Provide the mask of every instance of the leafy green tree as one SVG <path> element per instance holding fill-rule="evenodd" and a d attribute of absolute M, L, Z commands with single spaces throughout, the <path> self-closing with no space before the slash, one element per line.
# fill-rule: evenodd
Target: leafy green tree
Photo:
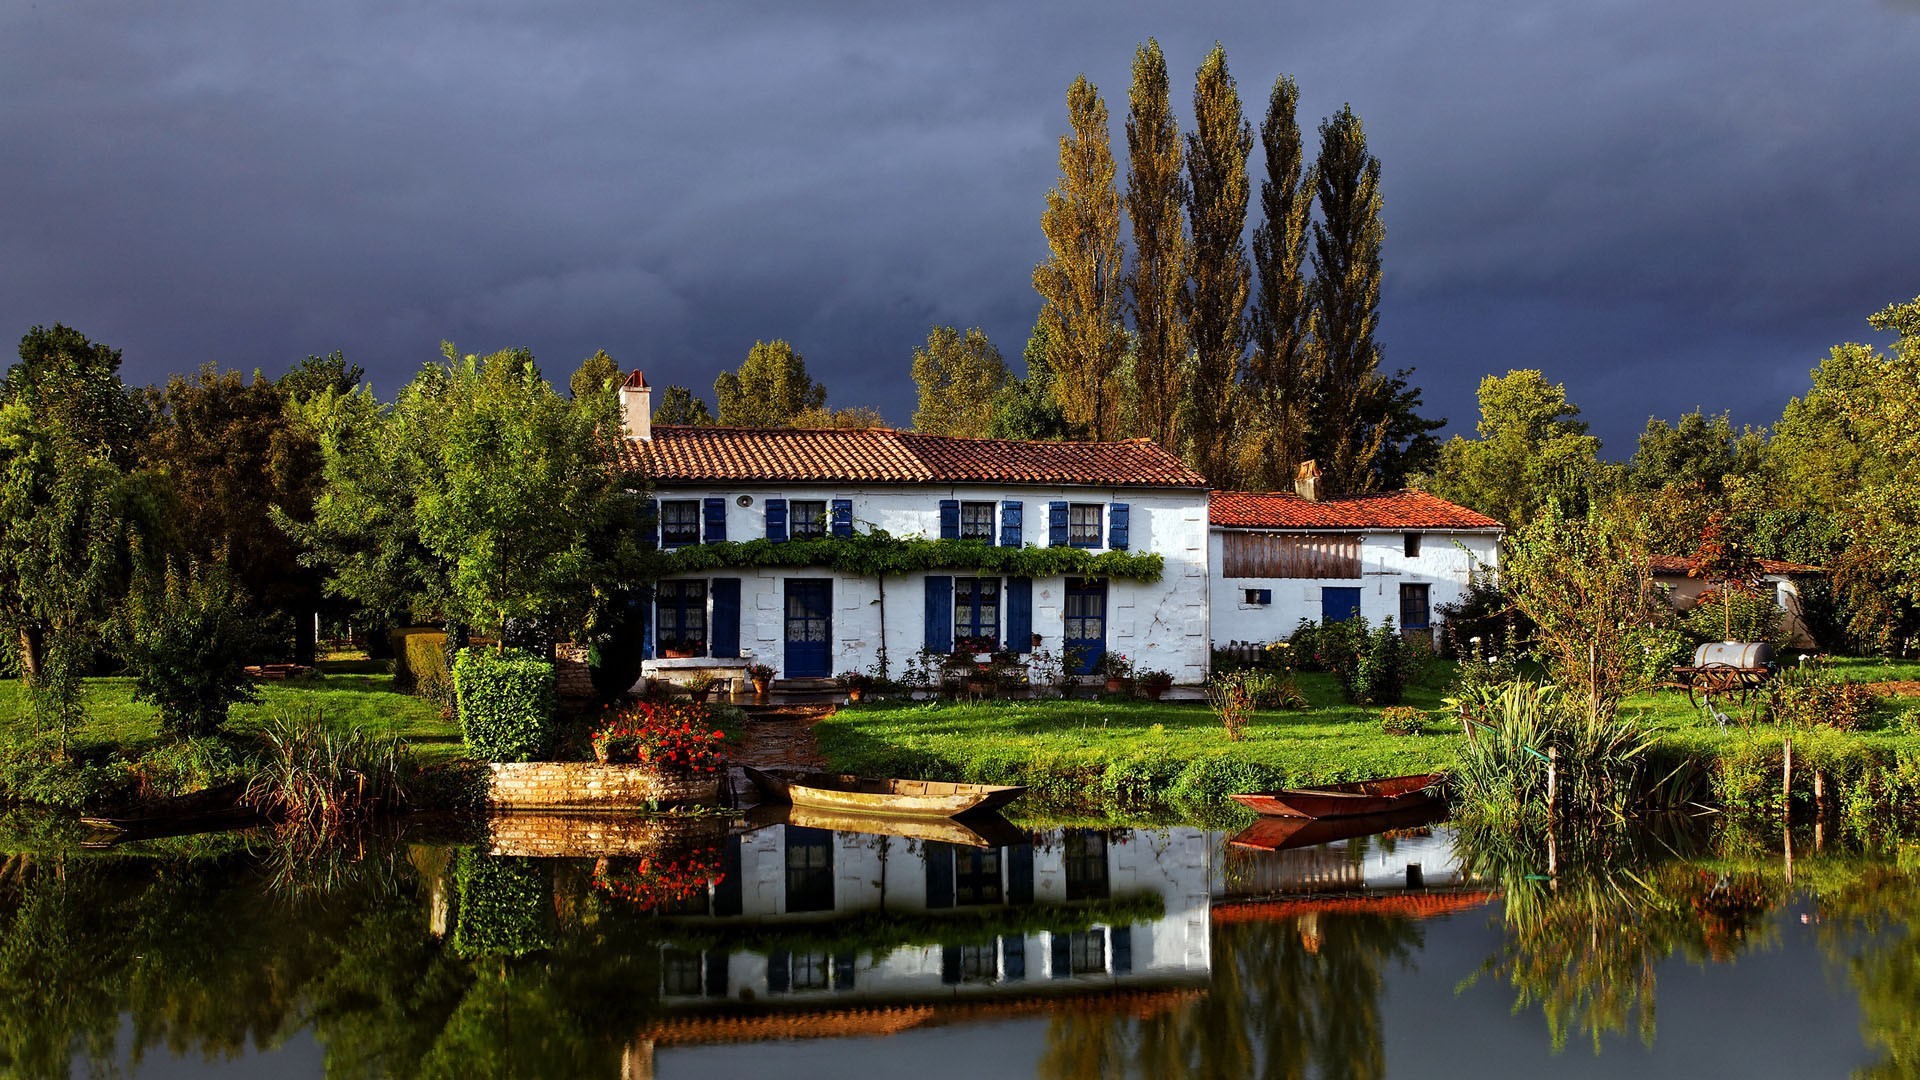
<path fill-rule="evenodd" d="M 1245 312 L 1252 282 L 1243 236 L 1249 197 L 1247 162 L 1253 140 L 1233 78 L 1228 71 L 1223 48 L 1217 42 L 1197 73 L 1193 99 L 1196 130 L 1187 136 L 1188 212 L 1192 230 L 1186 309 L 1188 330 L 1195 356 L 1186 402 L 1191 459 L 1198 471 L 1218 485 L 1236 484 L 1235 466 L 1237 394 L 1247 340 Z"/>
<path fill-rule="evenodd" d="M 714 384 L 720 423 L 729 426 L 769 428 L 789 426 L 794 416 L 808 409 L 824 407 L 827 396 L 826 388 L 808 377 L 803 357 L 784 339 L 770 342 L 756 341 L 739 370 L 721 373 Z"/>
<path fill-rule="evenodd" d="M 329 390 L 337 394 L 351 393 L 364 380 L 365 370 L 358 364 L 348 365 L 341 351 L 335 351 L 324 357 L 309 355 L 280 378 L 277 385 L 287 397 L 296 401 L 304 401 Z"/>
<path fill-rule="evenodd" d="M 189 560 L 184 567 L 169 560 L 164 570 L 138 575 L 124 605 L 114 614 L 112 640 L 133 679 L 134 699 L 156 705 L 163 733 L 180 739 L 213 735 L 225 724 L 230 705 L 255 700 L 259 694 L 244 669 L 251 653 L 259 647 L 264 633 L 239 580 L 224 562 Z"/>
<path fill-rule="evenodd" d="M 1812 385 L 1806 394 L 1790 400 L 1771 431 L 1764 455 L 1774 498 L 1781 506 L 1832 512 L 1849 505 L 1857 491 L 1889 482 L 1895 467 L 1882 440 L 1884 425 L 1879 399 L 1886 388 L 1883 372 L 1886 360 L 1870 345 L 1851 343 L 1838 346 L 1811 372 Z"/>
<path fill-rule="evenodd" d="M 1920 606 L 1920 299 L 1890 306 L 1870 317 L 1870 326 L 1896 335 L 1891 351 L 1877 355 L 1866 371 L 1870 391 L 1841 402 L 1850 424 L 1875 430 L 1875 450 L 1885 456 L 1889 467 L 1883 475 L 1865 475 L 1845 504 L 1858 539 L 1849 591 L 1856 597 L 1856 633 L 1889 642 L 1912 623 L 1904 614 Z"/>
<path fill-rule="evenodd" d="M 1263 219 L 1254 232 L 1253 251 L 1259 281 L 1250 315 L 1251 356 L 1243 391 L 1246 429 L 1238 471 L 1250 485 L 1263 489 L 1284 489 L 1290 485 L 1296 466 L 1305 457 L 1310 411 L 1318 390 L 1312 347 L 1313 319 L 1304 267 L 1316 174 L 1305 158 L 1297 117 L 1298 89 L 1292 77 L 1282 76 L 1274 84 L 1260 134 L 1267 171 L 1259 192 Z"/>
<path fill-rule="evenodd" d="M 656 425 L 712 425 L 715 421 L 704 400 L 696 396 L 686 387 L 678 385 L 668 385 L 662 393 L 659 405 L 655 409 L 652 420 Z"/>
<path fill-rule="evenodd" d="M 1164 56 L 1156 40 L 1136 48 L 1126 130 L 1129 153 L 1129 176 L 1125 201 L 1135 249 L 1133 267 L 1126 279 L 1128 305 L 1133 314 L 1135 347 L 1130 370 L 1136 430 L 1176 454 L 1181 449 L 1180 402 L 1184 399 L 1188 357 L 1184 292 L 1187 274 L 1187 242 L 1182 221 L 1187 189 L 1182 175 L 1182 149 L 1177 124 L 1170 105 L 1169 81 Z"/>
<path fill-rule="evenodd" d="M 1577 407 L 1567 400 L 1564 385 L 1549 383 L 1539 370 L 1524 369 L 1482 379 L 1478 391 L 1481 414 L 1475 441 L 1455 436 L 1442 447 L 1434 471 L 1416 481 L 1424 490 L 1495 518 L 1512 527 L 1521 527 L 1536 519 L 1549 502 L 1558 502 L 1568 513 L 1580 514 L 1607 485 L 1606 470 L 1598 458 L 1600 439 L 1590 435 Z"/>
<path fill-rule="evenodd" d="M 1411 369 L 1398 369 L 1392 376 L 1378 379 L 1363 413 L 1380 426 L 1379 448 L 1372 460 L 1364 487 L 1391 490 L 1405 488 L 1415 476 L 1431 471 L 1439 460 L 1441 445 L 1434 433 L 1446 425 L 1445 419 L 1429 419 L 1421 415 L 1423 392 L 1410 382 Z"/>
<path fill-rule="evenodd" d="M 91 455 L 101 455 L 111 464 L 123 470 L 133 466 L 135 447 L 149 421 L 139 393 L 125 386 L 119 375 L 121 351 L 88 340 L 81 332 L 58 324 L 50 328 L 35 325 L 21 340 L 18 363 L 9 368 L 0 400 L 24 404 L 39 425 L 60 441 Z"/>
<path fill-rule="evenodd" d="M 1048 365 L 1054 376 L 1050 388 L 1070 428 L 1078 435 L 1098 440 L 1119 437 L 1124 414 L 1115 383 L 1125 353 L 1124 288 L 1116 170 L 1109 139 L 1108 111 L 1096 88 L 1081 74 L 1070 86 L 1067 97 L 1071 133 L 1060 140 L 1060 178 L 1048 195 L 1041 222 L 1050 250 L 1049 259 L 1035 268 L 1032 283 L 1044 302 L 1040 318 L 1047 328 Z"/>
<path fill-rule="evenodd" d="M 1313 223 L 1311 294 L 1319 355 L 1320 396 L 1312 448 L 1333 491 L 1363 490 L 1368 484 L 1371 461 L 1385 440 L 1384 424 L 1364 407 L 1378 396 L 1379 349 L 1373 337 L 1378 322 L 1384 234 L 1379 160 L 1370 153 L 1361 121 L 1347 106 L 1320 124 L 1320 154 L 1314 173 L 1321 218 Z"/>
<path fill-rule="evenodd" d="M 923 433 L 971 438 L 984 436 L 992 423 L 994 397 L 1010 383 L 1012 376 L 1001 354 L 981 329 L 973 328 L 962 333 L 952 326 L 937 326 L 931 329 L 925 346 L 914 350 L 911 373 L 918 388 L 918 406 L 913 419 L 914 429 Z"/>
<path fill-rule="evenodd" d="M 1765 435 L 1750 428 L 1736 432 L 1727 413 L 1708 418 L 1697 410 L 1682 416 L 1675 425 L 1651 417 L 1627 466 L 1625 478 L 1628 489 L 1646 492 L 1675 486 L 1717 497 L 1725 494 L 1733 478 L 1755 476 L 1760 472 L 1765 448 Z"/>
<path fill-rule="evenodd" d="M 569 387 L 572 394 L 576 399 L 597 394 L 610 393 L 616 389 L 624 377 L 624 373 L 616 360 L 603 350 L 597 350 L 594 354 L 583 361 L 570 378 Z"/>
<path fill-rule="evenodd" d="M 1022 356 L 1027 373 L 1026 378 L 1012 379 L 994 397 L 992 414 L 986 434 L 992 438 L 1026 440 L 1062 440 L 1069 437 L 1070 429 L 1064 413 L 1051 391 L 1054 379 L 1049 359 L 1049 331 L 1044 317 L 1033 326 Z"/>
<path fill-rule="evenodd" d="M 823 406 L 804 410 L 793 418 L 790 426 L 797 428 L 859 430 L 887 427 L 885 418 L 878 410 L 868 406 L 854 406 L 837 409 L 830 409 Z"/>

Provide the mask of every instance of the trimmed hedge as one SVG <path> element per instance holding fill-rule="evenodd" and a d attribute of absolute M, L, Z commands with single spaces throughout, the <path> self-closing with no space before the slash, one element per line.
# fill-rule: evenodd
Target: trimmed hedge
<path fill-rule="evenodd" d="M 555 936 L 550 880 L 538 859 L 488 856 L 472 850 L 462 850 L 454 873 L 457 901 L 455 930 L 451 940 L 455 951 L 464 956 L 517 956 L 551 947 Z"/>
<path fill-rule="evenodd" d="M 468 649 L 461 653 L 453 669 L 459 715 L 469 752 L 487 761 L 521 761 L 542 760 L 550 753 L 554 738 L 555 677 L 553 665 L 520 650 L 490 651 Z"/>
<path fill-rule="evenodd" d="M 443 704 L 452 703 L 454 690 L 447 654 L 447 635 L 443 632 L 408 631 L 404 635 L 404 647 L 398 650 L 398 667 L 406 671 L 414 695 Z"/>

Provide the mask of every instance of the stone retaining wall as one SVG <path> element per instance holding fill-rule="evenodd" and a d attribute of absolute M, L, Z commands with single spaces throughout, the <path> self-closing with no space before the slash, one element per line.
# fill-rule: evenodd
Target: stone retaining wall
<path fill-rule="evenodd" d="M 586 645 L 567 643 L 556 645 L 555 660 L 556 697 L 561 701 L 575 703 L 591 701 L 596 695 L 588 662 L 589 649 Z"/>
<path fill-rule="evenodd" d="M 667 805 L 718 803 L 719 796 L 719 773 L 687 778 L 671 776 L 642 765 L 581 762 L 491 763 L 486 805 L 499 810 L 627 811 Z"/>
<path fill-rule="evenodd" d="M 726 830 L 725 821 L 716 817 L 669 819 L 607 814 L 544 812 L 498 814 L 487 818 L 488 848 L 491 855 L 546 858 L 635 857 L 724 837 Z"/>

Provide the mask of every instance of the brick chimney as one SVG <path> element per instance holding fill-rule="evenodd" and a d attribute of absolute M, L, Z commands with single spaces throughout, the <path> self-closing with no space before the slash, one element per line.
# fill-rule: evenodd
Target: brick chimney
<path fill-rule="evenodd" d="M 642 440 L 651 440 L 651 390 L 641 371 L 636 369 L 627 376 L 619 391 L 624 431 L 627 437 Z"/>
<path fill-rule="evenodd" d="M 1296 471 L 1294 486 L 1297 495 L 1307 500 L 1318 502 L 1323 498 L 1323 486 L 1322 473 L 1315 460 L 1307 460 L 1300 463 Z"/>

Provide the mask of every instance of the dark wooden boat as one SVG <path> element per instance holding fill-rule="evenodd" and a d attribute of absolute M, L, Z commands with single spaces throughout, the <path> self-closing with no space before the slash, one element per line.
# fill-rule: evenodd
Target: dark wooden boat
<path fill-rule="evenodd" d="M 1265 792 L 1234 794 L 1232 798 L 1262 815 L 1320 819 L 1378 814 L 1438 801 L 1439 774 L 1418 774 L 1406 776 Z"/>
<path fill-rule="evenodd" d="M 96 830 L 146 838 L 187 834 L 254 823 L 258 818 L 257 812 L 243 802 L 246 789 L 246 782 L 235 782 L 136 806 L 117 816 L 81 816 L 80 822 Z"/>
<path fill-rule="evenodd" d="M 828 811 L 781 803 L 755 806 L 747 815 L 748 824 L 756 829 L 778 824 L 814 828 L 837 832 L 887 836 L 924 842 L 935 841 L 961 846 L 984 848 L 1008 847 L 1030 839 L 1030 833 L 1017 827 L 995 811 L 976 811 L 950 818 L 912 817 Z"/>
<path fill-rule="evenodd" d="M 1025 793 L 1025 786 L 1001 786 L 875 778 L 792 769 L 761 769 L 748 766 L 743 770 L 768 799 L 819 811 L 900 817 L 949 818 L 972 812 L 992 811 L 1004 806 Z"/>
<path fill-rule="evenodd" d="M 1260 851 L 1284 851 L 1331 843 L 1400 830 L 1415 829 L 1435 823 L 1445 818 L 1445 807 L 1437 799 L 1409 807 L 1376 814 L 1319 818 L 1263 816 L 1229 839 L 1229 844 L 1237 848 Z"/>

